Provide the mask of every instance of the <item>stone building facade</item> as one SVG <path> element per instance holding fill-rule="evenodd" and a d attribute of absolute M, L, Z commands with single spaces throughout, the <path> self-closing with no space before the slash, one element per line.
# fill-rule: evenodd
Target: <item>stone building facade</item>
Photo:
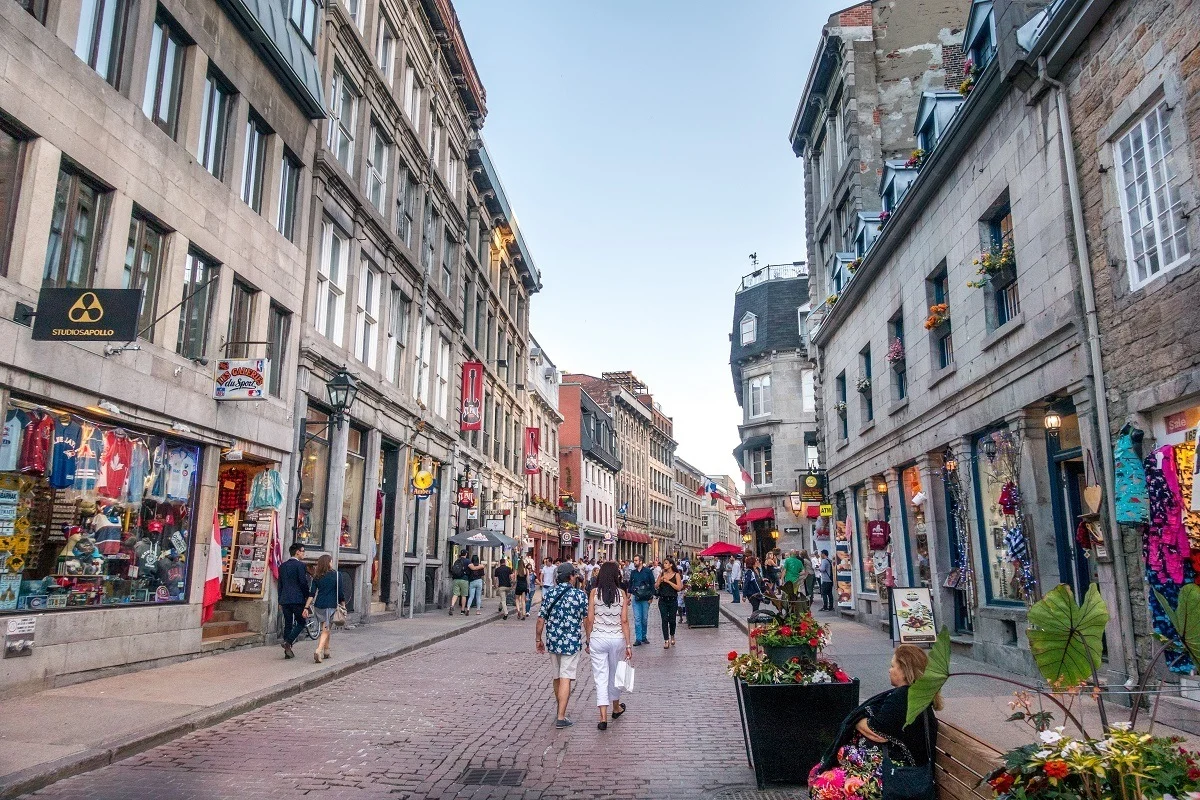
<path fill-rule="evenodd" d="M 618 539 L 616 496 L 617 477 L 622 467 L 618 454 L 617 437 L 614 420 L 572 376 L 566 376 L 560 388 L 560 407 L 563 417 L 559 435 L 561 484 L 563 493 L 571 498 L 577 510 L 578 527 L 585 543 L 583 551 L 587 557 L 630 557 L 633 543 Z M 575 555 L 568 546 L 566 555 Z M 553 555 L 552 548 L 546 554 Z"/>
<path fill-rule="evenodd" d="M 856 615 L 886 624 L 889 587 L 929 587 L 937 622 L 951 627 L 976 657 L 1019 672 L 1033 672 L 1025 631 L 1027 604 L 1061 582 L 1078 594 L 1096 583 L 1113 612 L 1108 628 L 1108 663 L 1101 668 L 1123 682 L 1134 660 L 1126 630 L 1128 599 L 1121 590 L 1123 574 L 1111 559 L 1089 558 L 1076 547 L 1075 530 L 1088 457 L 1102 452 L 1094 412 L 1094 369 L 1087 352 L 1080 274 L 1073 241 L 1071 195 L 1066 164 L 1070 147 L 1057 124 L 1061 96 L 1036 81 L 1038 59 L 1079 32 L 1083 3 L 1036 4 L 976 2 L 966 16 L 964 44 L 977 69 L 962 96 L 926 95 L 913 121 L 914 135 L 931 143 L 909 186 L 895 195 L 890 216 L 834 302 L 826 302 L 809 327 L 817 351 L 825 457 L 838 520 L 851 530 Z"/>
<path fill-rule="evenodd" d="M 289 484 L 295 436 L 290 417 L 308 243 L 310 170 L 324 98 L 313 48 L 319 42 L 316 24 L 292 27 L 280 9 L 247 3 L 144 3 L 131 6 L 54 0 L 0 5 L 0 307 L 0 402 L 5 405 L 4 486 L 9 511 L 0 563 L 0 616 L 31 616 L 37 638 L 30 657 L 5 659 L 0 667 L 0 695 L 78 679 L 93 670 L 133 668 L 191 656 L 224 644 L 202 640 L 202 599 L 215 510 L 228 502 L 243 507 L 247 497 L 219 480 L 237 456 L 244 471 L 273 469 Z M 138 333 L 127 342 L 32 341 L 28 314 L 54 315 L 38 296 L 43 287 L 74 294 L 68 325 L 131 314 Z M 217 362 L 234 357 L 268 358 L 260 401 L 239 403 L 213 399 Z M 239 616 L 240 642 L 263 641 L 271 601 L 261 582 L 224 616 Z M 61 457 L 35 447 L 21 460 L 12 447 L 44 432 L 47 425 Z M 92 290 L 141 289 L 140 298 L 98 299 Z M 299 15 L 316 14 L 316 2 L 293 5 Z"/>
<path fill-rule="evenodd" d="M 538 430 L 539 451 L 537 455 L 538 473 L 526 476 L 527 490 L 524 506 L 524 525 L 517 538 L 522 539 L 522 550 L 532 550 L 539 564 L 550 552 L 550 544 L 559 538 L 557 512 L 560 497 L 559 432 L 565 418 L 560 410 L 559 385 L 559 371 L 538 341 L 530 336 L 525 384 L 530 401 L 526 425 Z"/>
<path fill-rule="evenodd" d="M 731 476 L 721 475 L 719 476 L 707 476 L 707 482 L 716 484 L 720 494 L 724 494 L 729 500 L 709 496 L 702 504 L 703 548 L 718 542 L 741 545 L 745 544 L 742 531 L 736 521 L 745 510 L 736 482 Z"/>
<path fill-rule="evenodd" d="M 675 505 L 675 550 L 679 556 L 691 559 L 705 547 L 703 504 L 709 503 L 709 497 L 703 490 L 709 481 L 703 473 L 681 458 L 675 457 L 674 489 Z"/>
<path fill-rule="evenodd" d="M 674 514 L 674 453 L 677 445 L 673 437 L 673 420 L 663 412 L 661 407 L 649 393 L 638 394 L 638 400 L 652 412 L 652 422 L 648 463 L 649 471 L 649 500 L 650 534 L 655 539 L 651 547 L 652 557 L 658 558 L 673 552 L 675 537 Z"/>

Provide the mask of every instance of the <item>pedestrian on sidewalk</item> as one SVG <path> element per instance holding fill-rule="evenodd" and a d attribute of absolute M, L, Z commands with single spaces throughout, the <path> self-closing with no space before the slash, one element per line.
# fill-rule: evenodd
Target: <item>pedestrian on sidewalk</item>
<path fill-rule="evenodd" d="M 923 674 L 928 664 L 928 658 L 924 650 L 912 644 L 901 644 L 895 649 L 889 670 L 889 680 L 894 688 L 872 697 L 849 714 L 844 720 L 837 737 L 825 752 L 820 763 L 813 767 L 809 776 L 809 787 L 818 790 L 827 781 L 840 788 L 846 775 L 839 765 L 841 758 L 856 764 L 873 764 L 876 768 L 869 779 L 874 785 L 862 786 L 852 797 L 880 797 L 882 790 L 884 749 L 880 745 L 888 745 L 887 756 L 897 765 L 918 767 L 927 766 L 936 746 L 938 722 L 934 711 L 944 707 L 939 693 L 919 719 L 906 726 L 908 695 L 909 686 Z"/>
<path fill-rule="evenodd" d="M 452 598 L 449 613 L 450 617 L 454 615 L 455 608 L 461 597 L 461 613 L 467 616 L 467 602 L 469 591 L 469 580 L 470 574 L 468 552 L 465 548 L 460 550 L 457 558 L 450 567 L 450 573 L 452 580 Z"/>
<path fill-rule="evenodd" d="M 743 576 L 743 588 L 745 596 L 752 607 L 752 615 L 758 612 L 759 606 L 763 599 L 763 592 L 762 579 L 759 574 L 757 558 L 753 555 L 745 557 L 745 566 Z"/>
<path fill-rule="evenodd" d="M 764 561 L 760 577 L 763 579 L 764 587 L 773 589 L 778 585 L 779 573 L 779 568 L 778 549 L 774 549 L 768 553 Z"/>
<path fill-rule="evenodd" d="M 479 558 L 477 554 L 472 556 L 468 567 L 469 571 L 469 589 L 467 603 L 467 612 L 474 604 L 476 616 L 481 613 L 484 578 L 487 568 L 479 563 Z"/>
<path fill-rule="evenodd" d="M 307 615 L 306 604 L 310 589 L 309 577 L 304 559 L 305 553 L 304 544 L 294 542 L 289 548 L 290 558 L 279 567 L 278 598 L 283 617 L 284 627 L 282 646 L 286 660 L 294 657 L 293 645 L 304 628 Z"/>
<path fill-rule="evenodd" d="M 596 586 L 589 591 L 587 616 L 584 625 L 596 689 L 596 699 L 599 712 L 598 730 L 606 730 L 608 725 L 607 716 L 611 702 L 613 720 L 625 712 L 625 705 L 620 702 L 620 689 L 615 686 L 617 663 L 623 658 L 628 661 L 632 658 L 632 650 L 629 619 L 629 594 L 620 589 L 620 571 L 616 563 L 609 561 L 601 565 L 597 571 Z"/>
<path fill-rule="evenodd" d="M 522 561 L 525 569 L 528 590 L 525 599 L 525 616 L 529 615 L 534 597 L 533 596 L 537 586 L 537 575 L 536 564 L 531 554 L 526 554 Z"/>
<path fill-rule="evenodd" d="M 796 550 L 792 550 L 784 561 L 783 566 L 782 585 L 793 583 L 793 590 L 797 592 L 801 591 L 800 577 L 805 567 L 804 563 L 800 558 L 800 551 Z"/>
<path fill-rule="evenodd" d="M 729 576 L 729 584 L 733 603 L 740 604 L 741 600 L 741 582 L 743 570 L 743 565 L 740 557 L 735 556 L 731 561 Z"/>
<path fill-rule="evenodd" d="M 648 643 L 647 635 L 649 607 L 651 600 L 655 593 L 655 577 L 653 571 L 643 564 L 640 554 L 633 557 L 633 568 L 630 572 L 627 582 L 629 592 L 632 597 L 632 605 L 634 616 L 634 646 Z"/>
<path fill-rule="evenodd" d="M 820 552 L 821 557 L 818 571 L 821 585 L 821 592 L 823 604 L 823 611 L 834 611 L 833 588 L 834 587 L 832 562 L 827 549 L 822 549 Z"/>
<path fill-rule="evenodd" d="M 322 657 L 329 658 L 331 654 L 329 648 L 333 613 L 339 604 L 345 601 L 345 595 L 340 586 L 340 577 L 332 567 L 332 558 L 328 553 L 318 559 L 310 592 L 308 609 L 316 615 L 321 624 L 321 630 L 314 656 L 315 663 L 321 663 Z"/>
<path fill-rule="evenodd" d="M 555 585 L 556 568 L 555 559 L 548 557 L 543 561 L 543 565 L 541 569 L 541 579 L 542 601 L 544 601 L 547 591 Z"/>
<path fill-rule="evenodd" d="M 529 574 L 525 560 L 521 559 L 518 563 L 515 579 L 515 608 L 518 620 L 524 620 L 528 614 L 532 594 L 529 585 Z"/>
<path fill-rule="evenodd" d="M 512 592 L 512 581 L 513 571 L 503 559 L 493 572 L 493 578 L 497 591 L 502 619 L 507 620 L 508 616 L 508 600 Z"/>
<path fill-rule="evenodd" d="M 571 585 L 575 570 L 572 564 L 565 561 L 555 569 L 556 585 L 545 591 L 536 626 L 536 651 L 540 654 L 549 651 L 552 664 L 552 685 L 557 704 L 556 728 L 566 728 L 573 724 L 566 714 L 572 683 L 575 679 L 580 653 L 583 648 L 583 622 L 588 613 L 588 596 Z"/>
<path fill-rule="evenodd" d="M 659 605 L 664 641 L 664 650 L 674 646 L 677 623 L 677 610 L 678 594 L 683 588 L 682 577 L 676 568 L 674 560 L 669 557 L 663 560 L 663 569 L 656 582 L 656 589 Z"/>

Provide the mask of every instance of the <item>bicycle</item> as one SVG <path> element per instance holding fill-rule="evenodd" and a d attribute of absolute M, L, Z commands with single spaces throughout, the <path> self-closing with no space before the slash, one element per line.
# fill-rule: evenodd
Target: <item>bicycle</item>
<path fill-rule="evenodd" d="M 309 639 L 314 641 L 319 638 L 321 625 L 315 614 L 310 612 L 308 616 L 304 618 L 304 625 L 301 632 Z M 285 631 L 284 626 L 284 618 L 282 613 L 277 615 L 277 623 L 276 630 L 278 639 L 283 639 Z"/>

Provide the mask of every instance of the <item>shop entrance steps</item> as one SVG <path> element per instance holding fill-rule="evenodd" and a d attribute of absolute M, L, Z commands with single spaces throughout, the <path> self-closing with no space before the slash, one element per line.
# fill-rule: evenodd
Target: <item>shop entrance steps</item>
<path fill-rule="evenodd" d="M 233 611 L 223 610 L 215 610 L 208 622 L 203 625 L 201 637 L 205 641 L 220 637 L 246 633 L 249 629 L 248 622 L 233 620 Z"/>

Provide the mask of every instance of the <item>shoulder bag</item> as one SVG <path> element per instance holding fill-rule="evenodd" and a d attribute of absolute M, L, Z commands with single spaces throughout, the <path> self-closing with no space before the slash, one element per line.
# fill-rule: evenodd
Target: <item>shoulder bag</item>
<path fill-rule="evenodd" d="M 922 715 L 927 746 L 928 764 L 924 766 L 897 766 L 890 758 L 889 745 L 883 745 L 882 785 L 882 800 L 934 800 L 936 796 L 934 781 L 934 767 L 935 757 L 928 718 L 930 712 L 926 711 Z M 897 741 L 899 746 L 907 752 L 907 748 Z M 914 760 L 909 752 L 909 760 Z"/>
<path fill-rule="evenodd" d="M 340 588 L 340 576 L 335 570 L 335 580 L 337 604 L 331 618 L 332 624 L 341 627 L 346 625 L 347 621 L 347 610 L 345 602 L 341 601 Z"/>

